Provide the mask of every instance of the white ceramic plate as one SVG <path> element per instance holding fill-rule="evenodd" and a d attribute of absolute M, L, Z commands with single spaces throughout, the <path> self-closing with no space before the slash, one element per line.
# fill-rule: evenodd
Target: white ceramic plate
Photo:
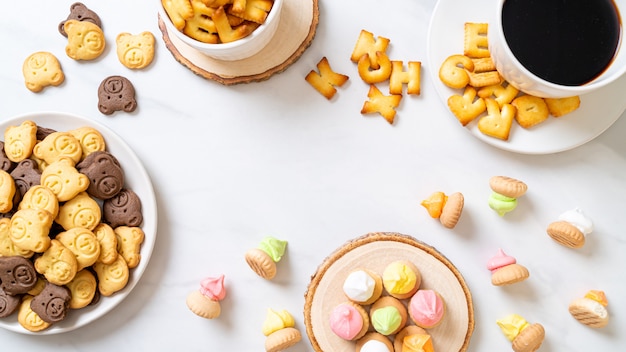
<path fill-rule="evenodd" d="M 136 285 L 147 267 L 156 239 L 157 211 L 154 191 L 149 177 L 140 161 L 131 149 L 120 137 L 107 127 L 88 119 L 65 113 L 47 112 L 31 113 L 11 118 L 0 122 L 0 129 L 2 137 L 7 126 L 17 125 L 26 120 L 31 120 L 41 126 L 61 131 L 66 131 L 85 126 L 90 126 L 97 129 L 103 136 L 107 145 L 107 150 L 117 158 L 124 170 L 126 187 L 134 191 L 139 197 L 142 203 L 143 221 L 142 228 L 145 234 L 145 239 L 141 248 L 141 260 L 138 266 L 131 270 L 131 275 L 127 286 L 122 290 L 109 297 L 102 296 L 97 304 L 80 309 L 69 311 L 66 318 L 62 321 L 41 332 L 33 333 L 23 328 L 17 321 L 17 311 L 5 318 L 0 318 L 0 327 L 17 332 L 28 334 L 41 335 L 57 334 L 74 330 L 83 326 L 103 316 L 124 300 Z"/>
<path fill-rule="evenodd" d="M 560 118 L 550 117 L 546 122 L 525 130 L 514 122 L 508 142 L 484 135 L 477 128 L 477 119 L 465 127 L 480 140 L 505 150 L 528 154 L 546 154 L 569 150 L 592 140 L 606 130 L 619 118 L 626 108 L 626 101 L 623 97 L 623 93 L 626 89 L 626 76 L 596 92 L 581 96 L 581 107 L 574 112 Z M 427 47 L 428 69 L 439 96 L 447 108 L 447 98 L 453 94 L 463 93 L 449 88 L 439 80 L 438 71 L 441 64 L 448 56 L 455 54 L 463 54 L 464 22 L 488 22 L 489 16 L 498 0 L 475 0 L 471 1 L 439 0 L 435 7 L 430 22 Z M 450 118 L 457 122 L 456 118 L 450 113 Z M 463 127 L 458 123 L 459 128 Z"/>

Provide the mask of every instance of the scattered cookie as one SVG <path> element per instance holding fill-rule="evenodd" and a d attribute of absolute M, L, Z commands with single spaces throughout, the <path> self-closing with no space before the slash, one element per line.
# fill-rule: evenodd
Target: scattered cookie
<path fill-rule="evenodd" d="M 341 87 L 350 78 L 347 76 L 333 71 L 326 57 L 323 57 L 317 64 L 318 73 L 313 70 L 310 71 L 304 79 L 325 97 L 330 100 L 334 96 L 337 91 L 336 86 Z"/>
<path fill-rule="evenodd" d="M 586 236 L 593 231 L 593 222 L 581 209 L 576 208 L 565 212 L 558 217 L 558 221 L 553 222 L 548 225 L 547 230 L 548 235 L 558 243 L 570 248 L 579 248 L 585 245 Z"/>
<path fill-rule="evenodd" d="M 527 95 L 522 95 L 522 96 L 515 98 L 511 103 L 516 109 L 515 119 L 519 125 L 525 128 L 529 128 L 545 121 L 550 115 L 547 105 L 543 98 Z"/>
<path fill-rule="evenodd" d="M 4 151 L 9 159 L 10 160 L 17 163 L 30 157 L 37 141 L 36 138 L 37 128 L 36 124 L 32 121 L 27 120 L 16 126 L 9 126 L 4 133 Z"/>
<path fill-rule="evenodd" d="M 568 310 L 573 317 L 581 323 L 593 328 L 601 328 L 607 326 L 609 321 L 609 314 L 607 309 L 608 303 L 604 292 L 597 290 L 590 290 L 584 297 L 573 300 L 569 305 Z"/>
<path fill-rule="evenodd" d="M 483 113 L 486 111 L 486 107 L 485 100 L 480 98 L 477 99 L 477 92 L 475 88 L 467 85 L 462 95 L 456 94 L 451 95 L 447 101 L 448 108 L 464 127 Z"/>
<path fill-rule="evenodd" d="M 187 296 L 186 303 L 189 309 L 195 314 L 201 317 L 208 319 L 218 318 L 221 313 L 221 306 L 219 302 L 225 298 L 226 294 L 224 283 L 224 275 L 220 275 L 216 277 L 207 277 L 201 281 L 199 290 L 194 290 Z"/>
<path fill-rule="evenodd" d="M 469 72 L 474 71 L 474 62 L 468 57 L 464 55 L 457 55 L 452 55 L 446 58 L 440 67 L 438 74 L 440 80 L 447 86 L 454 89 L 459 89 L 464 88 L 470 83 Z"/>
<path fill-rule="evenodd" d="M 491 56 L 488 49 L 488 41 L 487 37 L 488 31 L 488 23 L 480 23 L 466 22 L 464 25 L 464 46 L 463 51 L 466 56 L 477 58 L 483 58 Z"/>
<path fill-rule="evenodd" d="M 69 303 L 71 298 L 69 289 L 63 286 L 59 286 L 48 282 L 40 293 L 34 296 L 30 304 L 31 309 L 35 313 L 44 321 L 50 324 L 56 323 L 64 319 L 69 309 Z"/>
<path fill-rule="evenodd" d="M 153 34 L 149 31 L 145 31 L 136 35 L 126 32 L 118 34 L 116 38 L 116 50 L 119 61 L 126 67 L 132 69 L 142 69 L 148 66 L 152 62 L 155 53 L 154 51 L 155 39 Z"/>
<path fill-rule="evenodd" d="M 525 280 L 529 277 L 529 272 L 527 268 L 517 263 L 515 258 L 506 254 L 502 249 L 499 249 L 497 254 L 488 261 L 487 265 L 487 269 L 491 271 L 491 281 L 494 286 L 510 285 Z"/>
<path fill-rule="evenodd" d="M 441 192 L 435 192 L 426 199 L 421 202 L 421 205 L 426 208 L 429 214 L 433 218 L 438 218 L 443 226 L 451 229 L 455 227 L 459 220 L 464 206 L 464 197 L 460 192 L 456 192 L 448 196 Z"/>
<path fill-rule="evenodd" d="M 384 117 L 389 124 L 393 124 L 396 113 L 395 109 L 399 104 L 403 95 L 392 94 L 387 96 L 382 93 L 375 85 L 371 84 L 369 89 L 368 96 L 369 100 L 365 101 L 361 110 L 361 114 L 368 114 L 377 113 Z"/>
<path fill-rule="evenodd" d="M 512 349 L 516 352 L 532 352 L 538 350 L 545 338 L 545 332 L 544 328 L 541 324 L 537 323 L 530 324 L 522 317 L 516 314 L 511 314 L 502 319 L 497 320 L 497 324 L 501 329 L 508 340 L 512 342 Z"/>
<path fill-rule="evenodd" d="M 364 82 L 371 85 L 388 80 L 391 74 L 392 68 L 392 64 L 385 52 L 375 51 L 376 58 L 375 62 L 378 64 L 378 68 L 374 68 L 370 66 L 371 64 L 368 54 L 363 54 L 357 62 L 357 68 L 359 75 Z"/>
<path fill-rule="evenodd" d="M 64 27 L 66 21 L 69 20 L 87 21 L 93 23 L 102 29 L 102 24 L 101 20 L 97 14 L 82 3 L 77 2 L 70 5 L 70 13 L 67 18 L 63 21 L 59 23 L 58 29 L 61 35 L 68 37 Z"/>
<path fill-rule="evenodd" d="M 490 98 L 485 99 L 487 115 L 480 118 L 478 122 L 478 128 L 483 134 L 503 140 L 508 140 L 513 120 L 514 120 L 516 110 L 514 106 L 510 104 L 504 104 L 501 110 L 496 101 Z"/>
<path fill-rule="evenodd" d="M 560 98 L 544 98 L 545 102 L 551 115 L 555 117 L 560 117 L 570 113 L 578 109 L 580 105 L 580 96 L 572 96 L 574 97 Z"/>
<path fill-rule="evenodd" d="M 79 21 L 71 19 L 66 21 L 64 25 L 64 29 L 67 34 L 68 42 L 65 49 L 67 56 L 75 60 L 93 60 L 99 57 L 104 51 L 106 45 L 104 33 L 101 28 L 97 25 L 87 21 Z"/>
<path fill-rule="evenodd" d="M 122 76 L 111 76 L 104 79 L 101 83 L 98 89 L 98 108 L 100 112 L 106 115 L 110 115 L 117 111 L 133 112 L 137 107 L 137 102 L 135 96 L 135 90 L 133 85 L 130 80 Z"/>
<path fill-rule="evenodd" d="M 370 61 L 369 67 L 373 69 L 379 69 L 379 64 L 376 52 L 385 53 L 390 42 L 391 41 L 387 38 L 379 36 L 375 38 L 371 32 L 365 30 L 361 30 L 354 48 L 351 55 L 351 61 L 357 63 L 362 56 L 366 54 Z"/>
<path fill-rule="evenodd" d="M 26 87 L 33 92 L 39 92 L 48 86 L 58 86 L 65 81 L 65 76 L 58 60 L 52 53 L 43 51 L 39 52 L 36 52 L 28 56 L 25 60 L 22 69 Z"/>
<path fill-rule="evenodd" d="M 525 194 L 527 190 L 527 185 L 522 181 L 506 176 L 495 176 L 489 179 L 489 184 L 492 191 L 488 201 L 489 207 L 495 211 L 501 216 L 503 216 L 507 213 L 513 211 L 517 206 L 517 199 Z"/>
<path fill-rule="evenodd" d="M 265 348 L 266 352 L 276 352 L 283 351 L 297 344 L 302 339 L 300 331 L 295 328 L 295 321 L 292 315 L 286 310 L 277 311 L 270 309 L 268 309 L 265 321 L 263 323 L 262 329 L 263 333 L 266 337 L 265 344 Z"/>
<path fill-rule="evenodd" d="M 412 95 L 419 95 L 421 92 L 421 62 L 417 61 L 408 61 L 408 71 L 404 71 L 403 67 L 404 65 L 403 61 L 393 60 L 391 61 L 392 67 L 391 74 L 389 78 L 389 90 L 390 94 L 402 94 L 404 85 L 407 85 L 406 93 Z"/>
<path fill-rule="evenodd" d="M 247 251 L 245 255 L 245 260 L 253 271 L 262 278 L 270 280 L 274 278 L 277 272 L 277 268 L 276 263 L 280 261 L 286 250 L 287 241 L 282 241 L 271 236 L 267 236 L 261 241 L 258 247 Z"/>

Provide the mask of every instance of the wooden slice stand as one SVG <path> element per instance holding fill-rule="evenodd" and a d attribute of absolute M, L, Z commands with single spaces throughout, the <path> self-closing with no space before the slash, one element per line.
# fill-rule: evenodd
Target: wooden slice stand
<path fill-rule="evenodd" d="M 258 53 L 250 58 L 234 61 L 223 61 L 206 56 L 169 33 L 163 21 L 159 15 L 158 22 L 166 46 L 176 60 L 198 75 L 225 85 L 229 85 L 267 80 L 273 75 L 283 71 L 297 60 L 309 46 L 314 38 L 319 19 L 318 0 L 284 0 L 280 22 L 274 36 L 268 45 Z"/>
<path fill-rule="evenodd" d="M 454 265 L 435 249 L 409 236 L 395 233 L 371 233 L 349 242 L 326 258 L 313 275 L 305 296 L 304 318 L 307 334 L 314 350 L 324 352 L 355 352 L 355 342 L 343 340 L 332 332 L 328 323 L 328 318 L 333 308 L 343 302 L 347 301 L 342 288 L 346 276 L 353 270 L 364 268 L 382 274 L 386 266 L 394 260 L 408 260 L 414 263 L 420 271 L 422 278 L 421 288 L 435 289 L 442 297 L 446 305 L 446 312 L 442 321 L 437 327 L 426 330 L 432 337 L 435 351 L 466 351 L 474 328 L 474 315 L 471 294 L 463 278 Z"/>

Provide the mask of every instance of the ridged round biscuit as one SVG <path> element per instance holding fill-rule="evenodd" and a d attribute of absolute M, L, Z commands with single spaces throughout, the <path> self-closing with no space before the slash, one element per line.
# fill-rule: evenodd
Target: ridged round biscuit
<path fill-rule="evenodd" d="M 407 325 L 397 333 L 394 338 L 394 351 L 402 351 L 403 345 L 404 337 L 411 335 L 418 334 L 429 334 L 424 329 L 416 325 Z"/>
<path fill-rule="evenodd" d="M 464 205 L 464 198 L 462 194 L 457 192 L 448 196 L 447 200 L 443 207 L 442 212 L 439 219 L 442 225 L 447 228 L 454 228 L 458 222 L 462 212 Z"/>
<path fill-rule="evenodd" d="M 578 228 L 571 224 L 565 221 L 557 221 L 548 225 L 547 230 L 548 235 L 557 242 L 567 247 L 572 248 L 578 248 L 582 247 L 585 243 L 585 236 Z"/>
<path fill-rule="evenodd" d="M 253 271 L 258 275 L 263 278 L 269 280 L 275 277 L 277 270 L 276 264 L 268 254 L 261 250 L 256 248 L 248 251 L 245 255 L 245 259 L 248 264 Z"/>
<path fill-rule="evenodd" d="M 208 319 L 213 319 L 219 317 L 221 313 L 221 306 L 219 301 L 215 301 L 202 294 L 200 291 L 196 290 L 187 295 L 186 303 L 189 309 L 195 314 L 201 317 Z"/>
<path fill-rule="evenodd" d="M 369 332 L 356 342 L 356 352 L 360 352 L 363 347 L 367 342 L 372 341 L 377 341 L 383 343 L 387 348 L 389 352 L 394 352 L 394 346 L 389 338 L 377 332 Z M 400 349 L 396 351 L 401 351 L 401 349 Z"/>
<path fill-rule="evenodd" d="M 537 350 L 541 345 L 545 337 L 545 329 L 541 324 L 535 323 L 530 325 L 521 331 L 518 336 L 514 339 L 512 343 L 512 347 L 515 352 L 533 352 Z"/>
<path fill-rule="evenodd" d="M 278 330 L 272 333 L 266 338 L 265 343 L 265 348 L 267 352 L 277 352 L 282 351 L 298 343 L 301 339 L 301 333 L 296 329 L 292 327 L 288 327 L 283 329 Z"/>
<path fill-rule="evenodd" d="M 588 298 L 580 298 L 571 302 L 568 308 L 571 315 L 580 322 L 585 325 L 595 328 L 601 328 L 607 325 L 609 320 L 609 315 L 607 310 L 603 305 L 598 302 Z"/>
<path fill-rule="evenodd" d="M 373 318 L 375 312 L 379 309 L 388 307 L 392 307 L 396 308 L 401 318 L 401 321 L 397 329 L 389 333 L 388 335 L 394 335 L 406 326 L 409 316 L 407 308 L 400 299 L 389 296 L 384 296 L 380 298 L 370 307 L 368 320 L 373 324 L 374 320 Z"/>
<path fill-rule="evenodd" d="M 512 198 L 518 198 L 525 194 L 527 190 L 527 185 L 523 182 L 519 180 L 506 176 L 494 176 L 490 178 L 489 183 L 490 186 L 493 191 L 505 196 Z"/>
<path fill-rule="evenodd" d="M 507 285 L 519 282 L 524 280 L 529 277 L 529 272 L 527 268 L 519 264 L 511 264 L 498 269 L 492 273 L 492 279 L 491 277 L 492 284 L 496 286 Z"/>

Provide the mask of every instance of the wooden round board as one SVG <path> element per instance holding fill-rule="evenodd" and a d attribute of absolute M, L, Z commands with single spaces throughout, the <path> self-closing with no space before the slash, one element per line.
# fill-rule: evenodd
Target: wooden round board
<path fill-rule="evenodd" d="M 466 351 L 474 328 L 474 320 L 473 305 L 470 291 L 460 273 L 451 262 L 435 249 L 409 236 L 396 233 L 370 233 L 349 242 L 334 252 L 318 267 L 317 272 L 313 275 L 305 296 L 304 318 L 307 334 L 315 351 L 352 352 L 356 349 L 354 342 L 344 340 L 335 335 L 330 329 L 327 319 L 335 306 L 347 300 L 342 291 L 343 280 L 351 271 L 360 268 L 365 268 L 381 274 L 389 263 L 396 260 L 409 260 L 417 266 L 422 276 L 421 288 L 434 289 L 441 295 L 446 305 L 446 313 L 442 322 L 436 327 L 426 331 L 431 335 L 435 351 Z"/>
<path fill-rule="evenodd" d="M 158 18 L 159 27 L 163 35 L 164 42 L 176 60 L 198 75 L 225 85 L 263 81 L 275 74 L 283 71 L 297 60 L 309 46 L 314 38 L 319 18 L 318 0 L 284 0 L 280 22 L 274 36 L 268 45 L 258 53 L 250 58 L 234 61 L 225 61 L 212 58 L 201 53 L 180 40 L 176 35 L 170 35 L 161 17 Z"/>

